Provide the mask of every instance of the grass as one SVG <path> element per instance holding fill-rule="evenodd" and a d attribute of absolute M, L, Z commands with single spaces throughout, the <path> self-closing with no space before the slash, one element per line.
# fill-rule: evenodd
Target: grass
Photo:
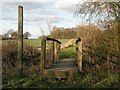
<path fill-rule="evenodd" d="M 24 38 L 23 43 L 33 47 L 36 48 L 37 48 L 41 46 L 41 40 L 39 39 L 25 39 Z M 13 42 L 17 42 L 17 40 L 1 40 L 3 41 L 1 42 L 5 44 L 6 43 Z"/>
<path fill-rule="evenodd" d="M 76 58 L 76 50 L 75 39 L 73 42 L 73 46 L 63 49 L 62 48 L 60 52 L 60 56 L 61 60 L 63 58 Z M 66 43 L 71 39 L 61 39 L 59 40 L 63 43 L 62 44 Z"/>
<path fill-rule="evenodd" d="M 25 39 L 24 42 L 25 43 L 35 48 L 37 48 L 41 46 L 41 40 L 39 39 Z"/>
<path fill-rule="evenodd" d="M 33 47 L 36 48 L 40 47 L 41 45 L 41 40 L 39 39 L 25 39 L 24 38 L 23 43 Z M 17 42 L 17 40 L 2 40 L 2 43 Z M 59 41 L 62 41 L 60 42 L 65 43 L 69 41 L 69 39 L 59 39 Z"/>
<path fill-rule="evenodd" d="M 76 58 L 76 47 L 74 45 L 73 47 L 65 48 L 67 49 L 62 49 L 60 52 L 60 56 L 61 60 L 63 58 Z"/>

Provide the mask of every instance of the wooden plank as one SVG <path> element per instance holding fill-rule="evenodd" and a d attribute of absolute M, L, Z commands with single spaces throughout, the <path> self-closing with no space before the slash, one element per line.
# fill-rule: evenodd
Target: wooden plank
<path fill-rule="evenodd" d="M 50 66 L 49 69 L 59 69 L 57 68 L 62 69 L 64 68 L 64 70 L 68 68 L 72 68 L 76 67 L 76 60 L 74 59 L 59 59 L 58 63 L 55 63 Z"/>
<path fill-rule="evenodd" d="M 60 59 L 58 63 L 55 63 L 50 66 L 49 69 L 44 70 L 44 76 L 50 78 L 67 78 L 72 77 L 77 73 L 77 69 L 76 60 L 74 59 Z"/>
<path fill-rule="evenodd" d="M 83 39 L 79 38 L 78 39 L 76 42 L 77 46 L 76 50 L 77 58 L 78 69 L 81 73 L 82 69 L 82 40 Z"/>
<path fill-rule="evenodd" d="M 60 41 L 53 38 L 46 37 L 46 40 L 48 40 L 56 42 L 60 44 L 62 43 Z"/>
<path fill-rule="evenodd" d="M 18 60 L 18 65 L 17 65 L 20 70 L 21 70 L 21 74 L 22 74 L 22 70 L 23 60 L 23 7 L 22 6 L 18 6 L 18 58 L 19 62 Z"/>

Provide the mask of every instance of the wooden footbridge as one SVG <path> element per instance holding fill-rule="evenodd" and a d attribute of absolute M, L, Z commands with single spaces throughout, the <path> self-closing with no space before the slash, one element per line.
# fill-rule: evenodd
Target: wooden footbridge
<path fill-rule="evenodd" d="M 72 77 L 77 73 L 82 71 L 82 43 L 81 38 L 78 38 L 76 41 L 76 57 L 75 59 L 67 58 L 69 59 L 64 58 L 66 59 L 59 59 L 59 55 L 61 42 L 55 39 L 43 36 L 41 39 L 41 57 L 40 66 L 41 72 L 44 77 L 51 78 L 70 78 Z M 50 54 L 49 61 L 46 60 L 46 54 L 47 56 L 46 49 L 46 43 L 47 41 L 51 41 L 51 45 L 52 44 L 49 50 L 50 50 Z M 49 65 L 46 64 L 49 62 Z"/>
<path fill-rule="evenodd" d="M 43 36 L 41 39 L 41 52 L 40 67 L 40 71 L 43 76 L 47 77 L 62 78 L 66 78 L 71 77 L 77 73 L 77 72 L 81 72 L 82 70 L 82 42 L 81 38 L 78 38 L 76 41 L 76 58 L 74 59 L 59 59 L 59 54 L 61 47 L 60 49 L 61 45 L 61 42 L 55 39 Z M 22 72 L 23 56 L 23 8 L 22 6 L 18 6 L 18 54 L 19 66 L 18 66 L 21 72 Z M 50 50 L 49 48 L 50 54 L 50 56 L 48 62 L 47 59 L 48 57 L 47 56 L 46 49 L 47 51 L 46 47 L 46 43 L 47 41 L 51 41 L 52 43 Z M 48 63 L 49 61 L 49 65 Z"/>

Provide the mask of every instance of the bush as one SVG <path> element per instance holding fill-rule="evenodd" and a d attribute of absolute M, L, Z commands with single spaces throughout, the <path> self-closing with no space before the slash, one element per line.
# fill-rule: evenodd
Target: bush
<path fill-rule="evenodd" d="M 109 71 L 118 73 L 116 72 L 120 71 L 118 69 L 118 60 L 119 60 L 118 58 L 119 54 L 118 47 L 118 34 L 117 30 L 118 30 L 117 28 L 113 26 L 114 27 L 109 28 L 108 30 L 104 30 L 104 31 L 97 29 L 99 30 L 90 29 L 90 31 L 88 32 L 92 33 L 87 36 L 89 37 L 84 36 L 82 37 L 83 39 L 83 56 L 84 64 L 86 68 L 86 70 L 89 70 L 89 68 L 93 68 L 93 70 L 96 66 L 99 67 L 103 67 L 100 69 L 104 68 L 102 69 L 107 69 Z"/>
<path fill-rule="evenodd" d="M 2 65 L 3 83 L 4 84 L 8 82 L 10 78 L 15 77 L 17 77 L 17 74 L 19 78 L 20 74 L 19 76 L 19 72 L 18 63 L 19 65 L 18 56 L 18 43 L 14 40 L 12 41 L 1 41 L 3 42 L 2 45 Z M 23 54 L 23 74 L 26 75 L 30 75 L 34 72 L 35 73 L 37 73 L 36 70 L 38 71 L 39 69 L 38 65 L 39 66 L 40 57 L 40 53 L 37 51 L 38 50 L 27 45 L 24 45 Z"/>

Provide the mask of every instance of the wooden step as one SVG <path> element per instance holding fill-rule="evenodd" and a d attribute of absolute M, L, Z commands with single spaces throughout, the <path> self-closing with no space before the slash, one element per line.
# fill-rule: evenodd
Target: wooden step
<path fill-rule="evenodd" d="M 49 68 L 44 70 L 44 77 L 51 78 L 68 78 L 74 76 L 77 72 L 77 68 L 76 61 L 73 59 L 60 59 L 58 63 L 52 64 Z"/>

